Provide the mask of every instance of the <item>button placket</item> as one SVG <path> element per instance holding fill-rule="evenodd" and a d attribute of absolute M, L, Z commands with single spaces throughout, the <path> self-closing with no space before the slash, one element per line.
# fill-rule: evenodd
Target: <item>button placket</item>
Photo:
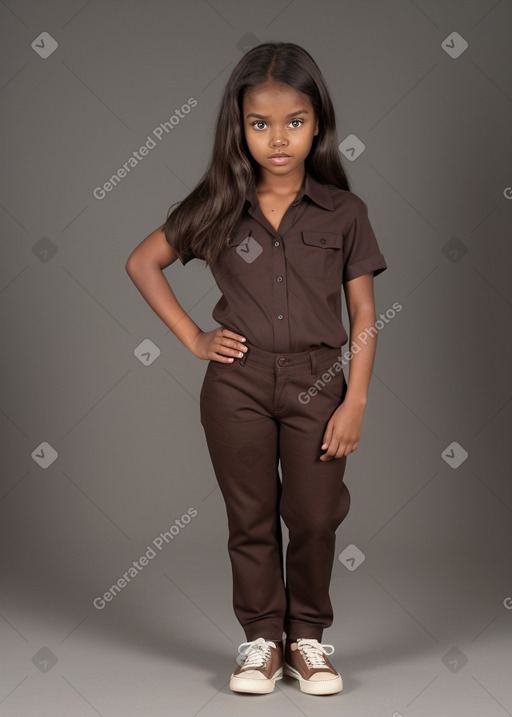
<path fill-rule="evenodd" d="M 285 274 L 285 264 L 284 245 L 282 240 L 274 240 L 273 269 L 273 275 L 276 279 L 273 283 L 273 295 L 275 323 L 275 327 L 274 334 L 277 346 L 284 347 L 289 347 L 288 322 L 283 320 L 288 313 L 287 300 L 287 288 L 284 280 Z"/>
<path fill-rule="evenodd" d="M 248 212 L 274 239 L 273 245 L 276 250 L 272 258 L 272 264 L 273 276 L 278 277 L 273 284 L 273 316 L 277 318 L 274 323 L 274 351 L 277 345 L 289 350 L 291 344 L 289 332 L 289 322 L 284 320 L 289 316 L 287 300 L 287 287 L 284 279 L 286 275 L 285 266 L 284 246 L 282 238 L 293 226 L 299 217 L 305 212 L 307 204 L 303 199 L 303 195 L 288 207 L 281 220 L 278 231 L 272 226 L 263 213 L 259 205 L 249 207 Z"/>

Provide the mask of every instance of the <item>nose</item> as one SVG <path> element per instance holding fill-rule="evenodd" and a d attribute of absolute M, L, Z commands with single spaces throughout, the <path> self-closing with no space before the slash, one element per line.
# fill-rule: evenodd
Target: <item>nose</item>
<path fill-rule="evenodd" d="M 283 147 L 287 144 L 285 135 L 284 130 L 280 128 L 275 126 L 272 133 L 270 141 L 271 146 L 278 148 Z"/>
<path fill-rule="evenodd" d="M 286 145 L 286 141 L 282 135 L 282 134 L 276 131 L 274 135 L 271 139 L 271 143 L 270 143 L 273 148 L 281 148 L 285 146 Z"/>

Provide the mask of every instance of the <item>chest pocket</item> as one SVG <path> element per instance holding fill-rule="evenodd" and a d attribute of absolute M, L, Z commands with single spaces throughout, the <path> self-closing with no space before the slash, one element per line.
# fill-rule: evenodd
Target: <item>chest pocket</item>
<path fill-rule="evenodd" d="M 341 281 L 343 264 L 343 234 L 323 231 L 303 230 L 302 235 L 301 257 L 300 264 L 301 271 L 304 276 L 324 280 L 330 282 Z"/>
<path fill-rule="evenodd" d="M 246 274 L 254 271 L 261 267 L 262 261 L 263 245 L 254 237 L 254 228 L 245 226 L 238 228 L 228 243 L 228 247 L 226 253 L 226 260 L 228 269 L 230 273 L 236 276 Z"/>

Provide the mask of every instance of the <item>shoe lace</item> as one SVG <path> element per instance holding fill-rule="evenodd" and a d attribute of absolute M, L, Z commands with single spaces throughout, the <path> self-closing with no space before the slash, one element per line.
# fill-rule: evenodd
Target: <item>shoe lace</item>
<path fill-rule="evenodd" d="M 254 668 L 262 666 L 270 659 L 270 647 L 276 647 L 275 643 L 271 641 L 267 641 L 261 637 L 257 639 L 258 640 L 242 643 L 239 647 L 237 652 L 241 653 L 237 656 L 236 661 L 240 666 Z"/>
<path fill-rule="evenodd" d="M 334 651 L 334 646 L 329 644 L 321 644 L 315 639 L 310 639 L 302 638 L 297 640 L 298 648 L 309 667 L 316 668 L 327 667 L 324 655 L 331 655 Z M 331 652 L 327 652 L 326 648 L 331 648 Z"/>

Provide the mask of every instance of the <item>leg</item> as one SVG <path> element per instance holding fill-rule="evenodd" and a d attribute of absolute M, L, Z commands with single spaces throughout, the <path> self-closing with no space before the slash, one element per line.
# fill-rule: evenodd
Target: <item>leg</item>
<path fill-rule="evenodd" d="M 323 433 L 330 417 L 346 394 L 346 383 L 343 373 L 336 377 L 305 405 L 296 398 L 314 383 L 316 377 L 305 371 L 301 375 L 287 376 L 283 387 L 281 421 L 280 452 L 283 480 L 283 486 L 280 509 L 283 519 L 289 530 L 289 542 L 286 555 L 286 581 L 287 611 L 284 630 L 292 638 L 314 638 L 321 642 L 323 630 L 333 623 L 333 612 L 329 592 L 335 549 L 336 529 L 350 511 L 350 493 L 343 480 L 347 456 L 325 462 L 320 460 Z"/>
<path fill-rule="evenodd" d="M 273 395 L 271 382 L 262 381 L 260 376 L 254 376 L 249 364 L 241 365 L 236 361 L 229 365 L 211 361 L 206 372 L 200 397 L 201 419 L 214 471 L 225 502 L 229 529 L 228 549 L 233 575 L 233 604 L 235 615 L 245 631 L 247 642 L 262 636 L 269 640 L 282 640 L 286 602 L 283 574 L 282 540 L 279 507 L 281 484 L 278 473 L 278 445 L 279 427 L 274 417 L 265 409 L 267 394 Z"/>

